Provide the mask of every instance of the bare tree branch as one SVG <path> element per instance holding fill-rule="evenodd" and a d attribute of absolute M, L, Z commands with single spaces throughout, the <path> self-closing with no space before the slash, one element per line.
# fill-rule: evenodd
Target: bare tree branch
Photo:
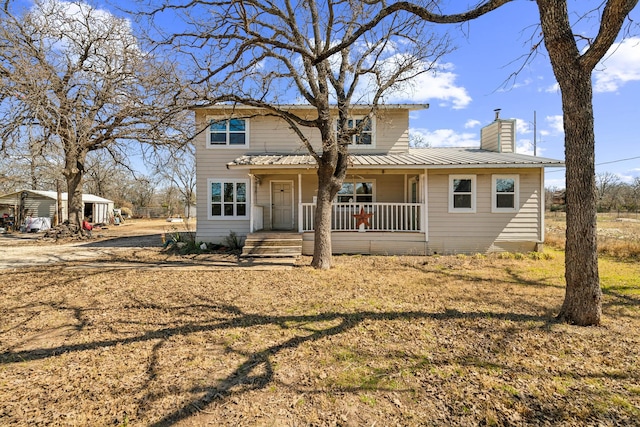
<path fill-rule="evenodd" d="M 179 143 L 175 129 L 181 125 L 185 107 L 180 94 L 184 89 L 176 64 L 158 58 L 143 48 L 132 32 L 128 22 L 79 1 L 67 2 L 38 0 L 24 14 L 14 14 L 9 4 L 0 15 L 2 26 L 0 30 L 0 137 L 3 148 L 39 144 L 60 149 L 64 156 L 62 171 L 67 180 L 70 218 L 79 224 L 82 213 L 81 191 L 87 153 L 132 143 L 167 144 Z M 35 130 L 43 138 L 24 138 L 24 127 Z"/>

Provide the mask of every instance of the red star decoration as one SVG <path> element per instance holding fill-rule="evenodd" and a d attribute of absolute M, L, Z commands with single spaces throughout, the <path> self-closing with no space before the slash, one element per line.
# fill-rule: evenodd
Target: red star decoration
<path fill-rule="evenodd" d="M 360 212 L 352 216 L 357 220 L 356 224 L 356 228 L 359 228 L 361 224 L 363 224 L 367 227 L 371 227 L 369 220 L 372 216 L 374 214 L 370 213 L 366 213 L 364 209 L 365 208 L 361 208 Z"/>

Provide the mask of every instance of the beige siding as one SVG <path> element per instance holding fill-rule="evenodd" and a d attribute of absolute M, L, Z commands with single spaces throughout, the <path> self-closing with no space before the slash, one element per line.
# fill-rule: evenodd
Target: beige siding
<path fill-rule="evenodd" d="M 379 113 L 376 119 L 376 145 L 374 151 L 385 153 L 402 152 L 407 150 L 409 146 L 409 138 L 408 134 L 409 120 L 408 111 L 404 110 L 386 110 Z M 367 149 L 360 148 L 357 152 L 360 152 Z"/>
<path fill-rule="evenodd" d="M 335 254 L 365 254 L 388 255 L 424 255 L 428 252 L 424 233 L 395 233 L 373 232 L 334 232 L 332 235 L 332 252 Z M 302 253 L 305 255 L 313 255 L 314 234 L 311 232 L 303 233 L 303 244 Z"/>
<path fill-rule="evenodd" d="M 514 153 L 516 144 L 515 137 L 515 124 L 516 124 L 515 120 L 500 120 L 500 151 L 504 153 Z"/>
<path fill-rule="evenodd" d="M 495 121 L 481 129 L 481 148 L 487 150 L 506 153 L 515 153 L 515 139 L 516 131 L 515 127 L 516 123 L 515 120 L 501 120 Z"/>
<path fill-rule="evenodd" d="M 293 152 L 306 154 L 307 150 L 298 137 L 284 121 L 271 117 L 255 117 L 250 119 L 250 147 L 246 151 L 253 153 L 286 153 Z M 316 150 L 321 146 L 319 130 L 313 128 L 302 128 L 303 133 L 312 143 Z"/>
<path fill-rule="evenodd" d="M 209 220 L 208 179 L 249 179 L 249 174 L 247 170 L 231 170 L 226 167 L 227 163 L 240 156 L 246 152 L 246 148 L 238 149 L 232 148 L 210 149 L 206 148 L 207 132 L 201 132 L 195 141 L 196 151 L 196 168 L 197 216 L 198 220 L 197 225 L 196 239 L 200 241 L 220 243 L 233 231 L 240 236 L 245 236 L 249 231 L 250 220 Z M 202 127 L 202 116 L 199 116 L 199 123 Z M 247 208 L 251 209 L 250 203 Z"/>
<path fill-rule="evenodd" d="M 376 179 L 376 202 L 389 202 L 404 203 L 406 199 L 405 179 L 405 175 L 396 175 L 387 174 L 383 175 L 373 175 Z"/>
<path fill-rule="evenodd" d="M 430 171 L 428 179 L 429 186 L 428 195 L 428 224 L 429 250 L 433 253 L 462 253 L 489 252 L 508 247 L 508 241 L 525 250 L 532 250 L 541 239 L 542 234 L 539 210 L 541 206 L 540 193 L 540 169 L 526 169 L 502 170 L 465 170 L 463 174 L 476 174 L 476 213 L 448 213 L 448 187 L 450 174 L 459 174 L 460 170 L 438 171 Z M 492 174 L 519 174 L 519 211 L 511 213 L 491 213 L 491 196 Z"/>
<path fill-rule="evenodd" d="M 481 129 L 481 148 L 483 149 L 498 152 L 498 129 L 497 122 L 494 122 Z"/>
<path fill-rule="evenodd" d="M 241 149 L 242 153 L 307 153 L 306 147 L 301 143 L 298 137 L 283 120 L 272 117 L 265 117 L 257 116 L 249 118 L 249 131 L 250 137 L 249 146 Z M 353 150 L 359 152 L 365 152 L 369 151 L 378 153 L 397 152 L 405 151 L 408 147 L 408 110 L 383 110 L 375 120 L 375 146 L 353 146 Z M 208 118 L 212 118 L 212 110 L 197 110 L 196 119 L 199 129 L 205 129 L 199 136 L 198 141 L 206 147 Z M 321 148 L 320 132 L 314 128 L 302 128 L 302 131 L 316 149 Z M 216 147 L 208 150 L 217 152 L 224 151 L 237 151 L 223 147 Z M 244 112 L 248 115 L 252 112 Z"/>

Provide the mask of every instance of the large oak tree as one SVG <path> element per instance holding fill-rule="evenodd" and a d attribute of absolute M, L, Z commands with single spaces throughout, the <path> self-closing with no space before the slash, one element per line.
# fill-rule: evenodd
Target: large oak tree
<path fill-rule="evenodd" d="M 59 152 L 63 158 L 62 172 L 67 183 L 69 220 L 79 226 L 82 217 L 82 182 L 86 169 L 87 153 L 99 150 L 110 152 L 115 157 L 126 158 L 124 152 L 131 141 L 160 144 L 173 142 L 171 129 L 182 108 L 176 102 L 180 82 L 174 66 L 144 50 L 133 33 L 128 21 L 79 1 L 37 0 L 28 10 L 18 10 L 10 0 L 0 12 L 0 147 L 6 150 L 24 147 L 37 151 Z"/>
<path fill-rule="evenodd" d="M 594 112 L 592 98 L 592 72 L 619 35 L 630 13 L 637 4 L 638 0 L 609 0 L 599 2 L 589 10 L 590 3 L 576 2 L 575 7 L 582 8 L 582 12 L 572 13 L 574 20 L 589 18 L 598 20 L 599 24 L 596 33 L 591 35 L 574 31 L 566 0 L 536 0 L 539 14 L 542 38 L 561 92 L 565 138 L 567 226 L 566 237 L 566 258 L 565 267 L 566 291 L 563 305 L 558 316 L 560 320 L 581 325 L 598 325 L 601 321 L 602 294 L 599 279 L 597 254 L 595 156 Z M 388 5 L 378 16 L 362 24 L 353 34 L 324 54 L 321 59 L 357 41 L 360 34 L 364 34 L 388 16 L 400 10 L 411 12 L 429 22 L 447 24 L 469 21 L 506 5 L 515 0 L 488 0 L 469 10 L 453 14 L 436 13 L 416 2 L 395 2 Z"/>

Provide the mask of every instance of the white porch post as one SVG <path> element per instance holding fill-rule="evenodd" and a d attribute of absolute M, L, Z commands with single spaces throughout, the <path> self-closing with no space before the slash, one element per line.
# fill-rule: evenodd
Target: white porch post
<path fill-rule="evenodd" d="M 302 196 L 302 176 L 299 172 L 298 177 L 298 229 L 301 234 L 303 231 L 303 217 Z"/>
<path fill-rule="evenodd" d="M 409 190 L 408 177 L 406 173 L 404 175 L 404 199 L 403 199 L 405 203 L 410 202 L 409 197 Z"/>
<path fill-rule="evenodd" d="M 255 176 L 249 172 L 250 181 L 249 179 L 250 189 L 249 187 L 250 195 L 250 206 L 249 210 L 250 216 L 249 221 L 250 219 L 250 233 L 254 233 L 254 208 L 256 200 L 255 193 Z"/>
<path fill-rule="evenodd" d="M 425 241 L 429 241 L 428 224 L 428 172 L 426 168 L 421 176 L 420 175 L 420 180 L 422 192 L 422 214 L 421 229 L 425 234 Z"/>

